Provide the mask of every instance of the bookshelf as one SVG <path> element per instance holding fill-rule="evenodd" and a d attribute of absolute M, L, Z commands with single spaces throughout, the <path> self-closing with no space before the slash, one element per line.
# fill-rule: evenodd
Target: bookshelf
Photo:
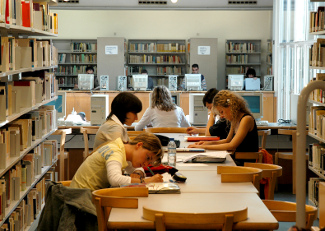
<path fill-rule="evenodd" d="M 158 84 L 167 85 L 167 75 L 177 75 L 181 78 L 178 78 L 178 83 L 182 77 L 183 78 L 186 72 L 187 63 L 186 60 L 186 40 L 158 40 L 132 39 L 128 41 L 128 76 L 130 77 L 134 74 L 138 74 L 145 68 L 148 72 L 148 76 L 153 77 L 153 82 L 154 86 Z"/>
<path fill-rule="evenodd" d="M 97 39 L 87 40 L 58 40 L 53 40 L 54 45 L 58 50 L 58 67 L 56 70 L 56 77 L 58 81 L 59 88 L 63 90 L 73 89 L 78 82 L 78 74 L 86 74 L 86 69 L 89 65 L 94 68 L 95 79 L 97 74 Z"/>
<path fill-rule="evenodd" d="M 45 199 L 45 177 L 54 176 L 53 166 L 57 159 L 57 142 L 46 139 L 57 129 L 56 122 L 56 112 L 54 108 L 44 104 L 56 99 L 57 85 L 54 74 L 54 70 L 57 66 L 57 51 L 53 44 L 51 39 L 44 39 L 44 36 L 56 37 L 58 27 L 54 24 L 58 17 L 50 12 L 48 6 L 57 1 L 35 1 L 26 2 L 12 6 L 16 12 L 22 12 L 22 14 L 12 14 L 9 10 L 8 22 L 0 23 L 2 50 L 1 54 L 0 77 L 0 207 L 0 229 L 6 230 L 13 229 L 22 230 L 32 223 L 36 215 L 40 213 L 41 205 Z M 43 39 L 35 39 L 35 36 L 42 36 Z M 24 11 L 30 12 L 25 18 Z"/>
<path fill-rule="evenodd" d="M 245 75 L 248 68 L 254 68 L 256 72 L 256 77 L 261 77 L 261 40 L 226 40 L 226 45 L 225 49 L 226 53 L 226 89 L 228 85 L 228 74 L 243 74 Z"/>

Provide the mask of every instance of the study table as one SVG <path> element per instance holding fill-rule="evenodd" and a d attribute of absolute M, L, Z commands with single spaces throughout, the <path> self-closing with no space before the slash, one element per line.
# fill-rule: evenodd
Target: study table
<path fill-rule="evenodd" d="M 154 229 L 154 222 L 142 218 L 143 211 L 143 206 L 154 209 L 164 211 L 196 213 L 205 213 L 238 210 L 244 207 L 248 207 L 248 219 L 237 223 L 233 226 L 235 230 L 271 230 L 278 229 L 278 223 L 259 197 L 257 189 L 250 182 L 244 183 L 221 183 L 221 176 L 217 174 L 217 167 L 220 165 L 235 165 L 231 157 L 228 155 L 225 163 L 210 163 L 206 164 L 194 163 L 184 163 L 176 162 L 176 168 L 187 177 L 186 183 L 179 183 L 181 194 L 151 194 L 147 197 L 142 197 L 138 198 L 138 209 L 130 209 L 112 208 L 109 219 L 107 224 L 109 229 Z M 183 140 L 186 134 L 164 133 L 163 135 L 181 140 L 181 146 L 189 144 Z M 178 152 L 176 156 L 189 156 L 196 153 L 190 153 Z M 212 229 L 208 225 L 204 225 L 201 229 Z"/>

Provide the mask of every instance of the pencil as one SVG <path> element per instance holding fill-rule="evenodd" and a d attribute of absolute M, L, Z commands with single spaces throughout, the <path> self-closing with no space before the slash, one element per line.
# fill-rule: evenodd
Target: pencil
<path fill-rule="evenodd" d="M 155 175 L 152 170 L 148 167 L 147 167 L 149 171 L 152 175 L 153 177 Z"/>

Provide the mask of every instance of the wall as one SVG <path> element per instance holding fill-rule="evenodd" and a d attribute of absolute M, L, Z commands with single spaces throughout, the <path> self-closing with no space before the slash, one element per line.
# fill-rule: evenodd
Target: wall
<path fill-rule="evenodd" d="M 99 37 L 124 37 L 127 39 L 187 39 L 196 37 L 207 38 L 218 38 L 218 72 L 215 79 L 207 79 L 207 88 L 216 87 L 222 90 L 225 86 L 225 41 L 228 39 L 262 39 L 262 63 L 265 64 L 266 54 L 266 44 L 267 40 L 272 38 L 271 30 L 272 26 L 272 11 L 178 11 L 162 11 L 156 10 L 152 11 L 136 10 L 111 10 L 99 11 L 83 10 L 51 10 L 59 14 L 59 39 L 93 39 Z M 262 70 L 262 74 L 266 73 L 266 68 L 263 64 Z"/>

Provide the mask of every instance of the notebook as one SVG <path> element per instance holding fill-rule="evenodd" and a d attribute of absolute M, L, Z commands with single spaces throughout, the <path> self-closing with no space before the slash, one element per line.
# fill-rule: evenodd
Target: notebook
<path fill-rule="evenodd" d="M 134 183 L 121 185 L 120 187 L 147 187 L 149 191 L 149 194 L 172 194 L 176 193 L 176 194 L 180 193 L 180 189 L 178 185 L 175 183 L 161 182 L 163 183 Z"/>
<path fill-rule="evenodd" d="M 186 136 L 184 139 L 186 140 L 184 141 L 191 142 L 206 141 L 216 141 L 220 140 L 220 137 L 216 136 Z"/>

